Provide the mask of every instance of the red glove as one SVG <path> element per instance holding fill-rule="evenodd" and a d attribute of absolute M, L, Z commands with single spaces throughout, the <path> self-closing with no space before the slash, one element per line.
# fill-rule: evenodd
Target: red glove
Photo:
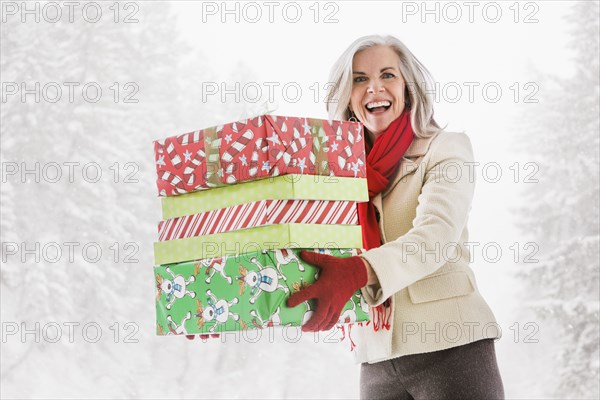
<path fill-rule="evenodd" d="M 299 255 L 303 260 L 320 268 L 320 275 L 317 281 L 306 288 L 290 296 L 287 301 L 288 307 L 293 307 L 309 299 L 317 299 L 317 308 L 314 314 L 308 322 L 302 326 L 302 331 L 306 332 L 331 329 L 337 322 L 343 308 L 356 291 L 367 284 L 367 270 L 363 258 L 356 256 L 345 258 L 340 258 L 324 254 L 302 251 Z"/>

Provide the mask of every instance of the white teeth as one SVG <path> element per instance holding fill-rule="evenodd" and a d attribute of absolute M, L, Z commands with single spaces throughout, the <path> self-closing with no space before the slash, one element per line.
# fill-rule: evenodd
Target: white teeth
<path fill-rule="evenodd" d="M 377 107 L 385 106 L 386 107 L 391 105 L 392 104 L 388 101 L 380 101 L 378 102 L 372 102 L 367 104 L 366 107 L 370 109 Z"/>

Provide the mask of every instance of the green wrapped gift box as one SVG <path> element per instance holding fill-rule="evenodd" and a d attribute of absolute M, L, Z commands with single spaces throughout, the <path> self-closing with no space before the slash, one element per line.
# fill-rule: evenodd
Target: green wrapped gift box
<path fill-rule="evenodd" d="M 368 193 L 367 180 L 361 178 L 335 177 L 292 174 L 283 176 L 274 177 L 223 187 L 191 193 L 179 196 L 162 198 L 162 205 L 163 219 L 179 217 L 262 200 L 321 200 L 365 202 L 369 200 Z"/>
<path fill-rule="evenodd" d="M 155 265 L 176 263 L 246 253 L 253 251 L 270 250 L 286 248 L 363 248 L 361 225 L 291 224 L 276 224 L 215 234 L 158 242 L 154 242 Z"/>
<path fill-rule="evenodd" d="M 318 268 L 306 263 L 299 258 L 300 249 L 279 249 L 268 251 L 261 251 L 184 263 L 156 266 L 155 271 L 157 290 L 156 306 L 157 318 L 157 331 L 158 335 L 177 334 L 201 334 L 264 328 L 270 326 L 300 326 L 309 320 L 316 307 L 312 299 L 293 308 L 286 307 L 286 300 L 291 294 L 316 281 L 318 277 Z M 338 323 L 360 322 L 369 320 L 368 307 L 358 290 L 344 308 Z M 308 249 L 342 257 L 356 255 L 361 250 L 353 249 Z"/>

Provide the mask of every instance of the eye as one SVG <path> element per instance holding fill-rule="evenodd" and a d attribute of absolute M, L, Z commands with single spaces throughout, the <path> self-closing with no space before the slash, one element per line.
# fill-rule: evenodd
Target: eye
<path fill-rule="evenodd" d="M 386 72 L 382 74 L 382 78 L 387 79 L 393 78 L 396 76 L 392 73 Z"/>
<path fill-rule="evenodd" d="M 365 81 L 366 81 L 366 77 L 362 76 L 359 76 L 353 79 L 354 84 L 355 83 L 359 83 Z"/>

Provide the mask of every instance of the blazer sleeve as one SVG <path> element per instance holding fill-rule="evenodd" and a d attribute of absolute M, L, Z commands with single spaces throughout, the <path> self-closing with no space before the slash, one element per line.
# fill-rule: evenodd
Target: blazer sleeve
<path fill-rule="evenodd" d="M 456 257 L 456 245 L 445 246 L 450 243 L 458 243 L 468 219 L 475 187 L 475 178 L 470 170 L 473 160 L 473 153 L 471 143 L 467 135 L 463 133 L 444 133 L 439 135 L 428 150 L 431 154 L 425 166 L 422 190 L 418 197 L 418 204 L 412 228 L 404 235 L 377 248 L 369 250 L 361 255 L 370 263 L 380 283 L 362 288 L 363 295 L 370 306 L 377 306 L 395 293 L 434 272 L 445 264 L 447 259 Z"/>

